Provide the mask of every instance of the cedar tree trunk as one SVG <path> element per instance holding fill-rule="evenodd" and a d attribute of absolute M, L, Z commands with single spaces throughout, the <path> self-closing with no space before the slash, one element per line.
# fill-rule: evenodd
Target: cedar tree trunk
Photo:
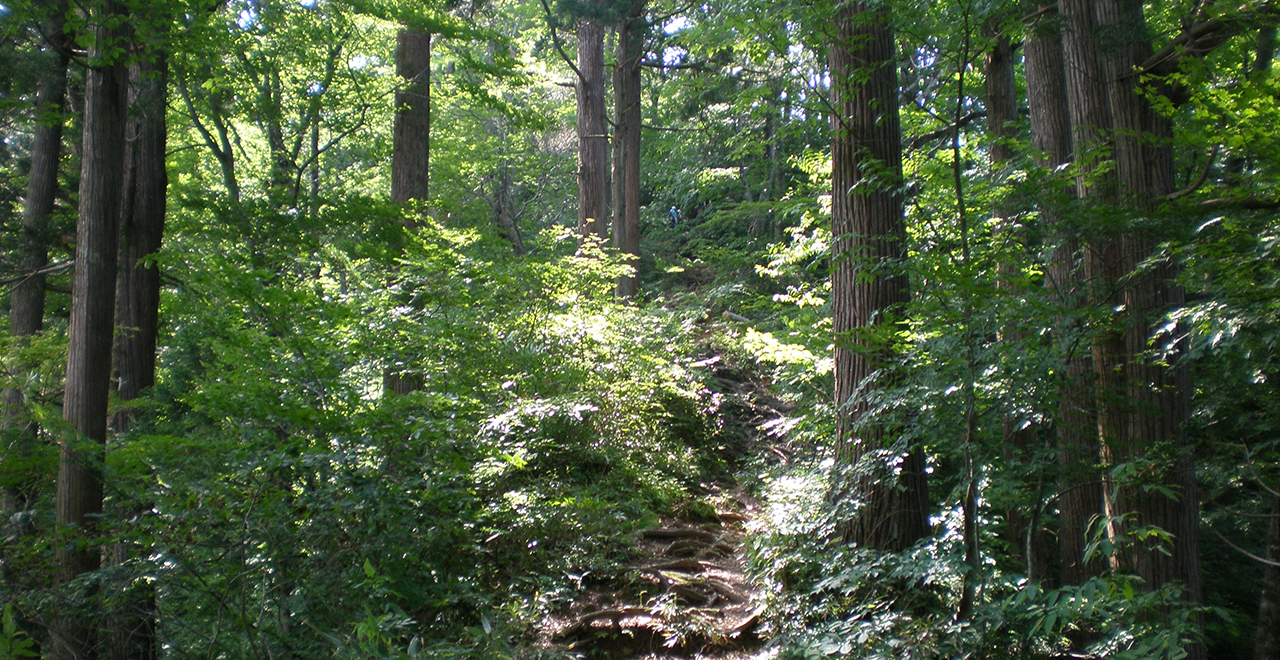
<path fill-rule="evenodd" d="M 95 34 L 86 75 L 79 210 L 63 416 L 71 428 L 62 438 L 57 482 L 56 519 L 59 526 L 73 528 L 76 542 L 63 545 L 57 551 L 58 581 L 64 583 L 99 567 L 99 550 L 92 542 L 93 517 L 103 510 L 102 464 L 104 459 L 111 372 L 119 217 L 124 163 L 128 70 L 114 53 L 120 49 L 121 31 L 103 26 L 114 17 L 127 15 L 122 3 L 109 1 L 95 15 L 90 28 Z M 95 647 L 93 629 L 84 610 L 73 609 L 53 625 L 51 659 L 72 660 L 91 656 Z"/>
<path fill-rule="evenodd" d="M 37 89 L 35 112 L 36 122 L 30 153 L 31 161 L 24 202 L 18 260 L 20 269 L 26 276 L 15 284 L 10 293 L 10 335 L 21 340 L 42 330 L 45 298 L 45 276 L 37 273 L 48 264 L 48 224 L 55 204 L 64 120 L 62 115 L 66 92 L 68 56 L 66 43 L 50 44 L 51 66 L 40 78 Z M 3 429 L 25 427 L 11 451 L 25 454 L 35 441 L 36 426 L 25 421 L 23 391 L 17 388 L 6 388 L 3 393 Z M 53 39 L 63 39 L 65 5 L 54 10 L 47 29 Z M 14 510 L 26 510 L 27 503 L 21 489 L 12 489 L 4 495 Z M 19 381 L 29 365 L 18 364 Z"/>
<path fill-rule="evenodd" d="M 578 215 L 579 233 L 582 238 L 594 236 L 604 240 L 608 238 L 608 226 L 606 212 L 608 177 L 608 139 L 604 90 L 603 25 L 593 17 L 581 20 L 577 32 L 578 49 L 577 64 L 579 75 L 576 83 L 578 152 L 578 190 L 579 202 Z"/>
<path fill-rule="evenodd" d="M 837 15 L 838 37 L 831 47 L 833 158 L 832 220 L 834 237 L 832 287 L 835 340 L 835 396 L 837 408 L 837 463 L 852 467 L 869 454 L 896 447 L 895 429 L 881 420 L 868 419 L 867 390 L 891 385 L 892 378 L 884 376 L 870 384 L 871 376 L 882 369 L 892 373 L 895 356 L 885 336 L 898 321 L 909 296 L 907 278 L 900 270 L 904 255 L 905 223 L 903 214 L 901 146 L 894 40 L 886 9 L 862 2 L 844 4 Z M 895 478 L 886 464 L 880 477 L 861 477 L 854 483 L 837 485 L 833 498 L 859 500 L 862 506 L 840 530 L 845 540 L 869 548 L 891 551 L 905 550 L 926 534 L 928 505 L 923 453 L 917 448 L 902 449 L 900 476 Z"/>
<path fill-rule="evenodd" d="M 614 174 L 615 195 L 614 230 L 614 247 L 627 257 L 633 267 L 638 268 L 640 238 L 639 221 L 639 198 L 642 80 L 640 63 L 644 48 L 643 18 L 644 0 L 635 0 L 619 28 L 615 77 L 616 123 Z M 622 297 L 632 297 L 637 293 L 638 276 L 634 273 L 618 278 L 617 294 Z"/>

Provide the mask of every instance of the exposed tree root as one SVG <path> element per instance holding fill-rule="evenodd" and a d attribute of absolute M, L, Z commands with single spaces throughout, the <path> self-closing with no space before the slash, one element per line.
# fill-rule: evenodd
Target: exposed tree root
<path fill-rule="evenodd" d="M 734 530 L 714 524 L 675 523 L 641 532 L 641 543 L 654 560 L 627 569 L 647 586 L 638 604 L 608 607 L 580 615 L 553 637 L 558 641 L 618 659 L 636 657 L 690 657 L 723 648 L 738 648 L 759 643 L 753 632 L 759 623 L 760 611 L 753 604 L 755 595 L 743 572 L 743 561 L 738 552 L 742 525 L 748 516 L 735 513 L 717 514 L 722 523 L 734 523 Z"/>

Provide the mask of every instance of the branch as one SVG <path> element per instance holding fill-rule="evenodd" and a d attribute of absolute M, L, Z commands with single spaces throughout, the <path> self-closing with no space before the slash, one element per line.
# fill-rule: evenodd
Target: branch
<path fill-rule="evenodd" d="M 574 73 L 580 85 L 585 85 L 586 81 L 584 74 L 578 69 L 574 61 L 567 55 L 559 38 L 557 28 L 557 22 L 549 6 L 547 0 L 541 0 L 541 4 L 544 10 L 554 46 L 558 52 Z"/>
<path fill-rule="evenodd" d="M 1185 196 L 1200 188 L 1207 179 L 1214 164 L 1221 145 L 1215 145 L 1201 174 L 1197 181 L 1186 188 L 1182 190 L 1166 195 L 1164 199 L 1171 201 Z"/>
<path fill-rule="evenodd" d="M 1258 556 L 1243 549 L 1233 543 L 1215 529 L 1209 527 L 1210 530 L 1224 543 L 1229 547 L 1234 550 L 1253 560 L 1272 567 L 1280 567 L 1280 562 L 1271 560 Z"/>
<path fill-rule="evenodd" d="M 1183 58 L 1204 56 L 1246 28 L 1276 20 L 1276 13 L 1269 0 L 1263 0 L 1251 5 L 1242 5 L 1235 14 L 1194 21 L 1181 33 L 1138 67 L 1142 74 L 1164 76 L 1175 72 Z"/>
<path fill-rule="evenodd" d="M 694 63 L 668 64 L 660 62 L 656 62 L 651 60 L 642 60 L 639 64 L 644 67 L 651 68 L 656 68 L 666 70 L 684 70 L 707 71 L 706 67 L 700 64 Z"/>
<path fill-rule="evenodd" d="M 949 136 L 959 128 L 963 128 L 976 119 L 985 117 L 987 113 L 984 109 L 978 111 L 974 111 L 962 117 L 956 122 L 933 131 L 913 137 L 904 145 L 906 150 L 913 150 L 928 142 Z"/>
<path fill-rule="evenodd" d="M 1058 12 L 1058 7 L 1056 2 L 1052 2 L 1052 3 L 1044 5 L 1033 11 L 1023 16 L 1019 19 L 1021 23 L 1027 24 L 1032 22 L 1044 15 Z"/>
<path fill-rule="evenodd" d="M 1197 206 L 1203 209 L 1237 208 L 1245 210 L 1271 210 L 1280 209 L 1280 199 L 1265 199 L 1252 196 L 1244 198 L 1218 198 L 1202 201 Z"/>
<path fill-rule="evenodd" d="M 0 285 L 11 284 L 18 284 L 26 281 L 33 277 L 44 275 L 50 275 L 71 269 L 74 265 L 74 260 L 67 260 L 69 261 L 60 262 L 37 269 L 17 274 L 0 280 Z"/>

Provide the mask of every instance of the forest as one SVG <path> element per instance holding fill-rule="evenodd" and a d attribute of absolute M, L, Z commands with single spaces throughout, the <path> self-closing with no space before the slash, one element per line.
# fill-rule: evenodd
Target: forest
<path fill-rule="evenodd" d="M 1280 660 L 1280 78 L 1274 66 L 1280 5 L 1254 0 L 0 0 L 0 356 L 0 660 L 594 659 L 1053 658 Z"/>

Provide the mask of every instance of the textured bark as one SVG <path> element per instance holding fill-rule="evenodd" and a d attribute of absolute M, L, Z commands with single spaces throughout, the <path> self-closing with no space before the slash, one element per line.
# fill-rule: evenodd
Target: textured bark
<path fill-rule="evenodd" d="M 1197 604 L 1201 599 L 1198 533 L 1199 525 L 1198 495 L 1189 449 L 1182 427 L 1190 416 L 1189 375 L 1179 356 L 1185 349 L 1181 340 L 1171 348 L 1175 353 L 1159 363 L 1148 356 L 1148 336 L 1169 311 L 1185 305 L 1185 295 L 1177 280 L 1177 265 L 1166 261 L 1137 271 L 1138 264 L 1152 255 L 1161 238 L 1139 218 L 1120 240 L 1117 259 L 1119 271 L 1129 276 L 1123 282 L 1124 327 L 1123 398 L 1105 407 L 1115 407 L 1116 426 L 1104 426 L 1104 458 L 1111 462 L 1152 460 L 1140 483 L 1121 483 L 1113 498 L 1119 513 L 1135 513 L 1131 525 L 1160 527 L 1174 537 L 1168 552 L 1158 551 L 1147 543 L 1138 544 L 1122 558 L 1152 589 L 1177 581 L 1185 588 L 1184 598 Z M 1141 2 L 1130 0 L 1098 0 L 1097 9 L 1098 24 L 1113 36 L 1103 58 L 1115 135 L 1115 168 L 1119 187 L 1127 197 L 1120 201 L 1139 216 L 1152 210 L 1155 200 L 1173 192 L 1172 123 L 1152 108 L 1133 69 L 1152 55 Z M 1204 656 L 1204 647 L 1198 644 L 1186 649 L 1193 660 Z M 1176 498 L 1165 497 L 1155 487 L 1166 487 Z"/>
<path fill-rule="evenodd" d="M 57 552 L 58 581 L 64 583 L 99 566 L 98 549 L 92 545 L 92 519 L 103 510 L 102 463 L 104 459 L 110 384 L 118 238 L 118 229 L 124 162 L 128 72 L 118 57 L 103 57 L 119 48 L 120 32 L 102 27 L 104 20 L 127 12 L 119 2 L 108 2 L 91 28 L 97 35 L 90 50 L 86 81 L 76 251 L 63 417 L 72 429 L 62 438 L 57 483 L 56 518 L 58 525 L 75 529 L 75 542 L 60 546 Z M 93 627 L 80 614 L 71 613 L 54 625 L 51 657 L 60 660 L 89 657 L 94 652 Z"/>
<path fill-rule="evenodd" d="M 430 63 L 431 34 L 416 30 L 403 29 L 398 33 L 395 57 L 397 73 L 404 81 L 395 98 L 396 111 L 394 120 L 391 195 L 392 201 L 403 204 L 412 201 L 426 202 L 429 191 L 430 105 Z M 383 382 L 384 392 L 397 395 L 407 394 L 421 388 L 422 377 L 390 368 L 384 373 Z M 411 230 L 420 226 L 417 220 L 408 220 L 407 225 Z"/>
<path fill-rule="evenodd" d="M 1280 497 L 1276 497 L 1273 502 L 1267 538 L 1266 558 L 1270 563 L 1263 568 L 1264 572 L 1256 634 L 1254 660 L 1280 660 Z"/>
<path fill-rule="evenodd" d="M 579 76 L 575 86 L 577 101 L 578 171 L 577 177 L 579 202 L 578 215 L 579 232 L 582 237 L 595 236 L 602 240 L 609 239 L 606 209 L 608 190 L 608 135 L 604 89 L 603 26 L 596 19 L 583 19 L 577 30 L 578 51 L 577 62 Z"/>
<path fill-rule="evenodd" d="M 984 55 L 984 84 L 992 173 L 998 182 L 1004 169 L 1016 155 L 1016 141 L 1018 130 L 1017 91 L 1015 82 L 1013 48 L 1007 35 L 998 33 L 999 21 L 993 20 L 983 29 L 995 43 Z M 1006 511 L 1010 541 L 1019 548 L 1029 578 L 1038 579 L 1042 574 L 1044 544 L 1037 513 L 1040 509 L 1038 503 L 1030 508 L 1014 505 Z M 1031 462 L 1039 430 L 1014 411 L 1010 411 L 1003 424 L 1003 455 L 1011 463 L 1017 465 Z M 1019 291 L 1018 267 L 1010 250 L 1008 259 L 999 264 L 999 288 L 1013 299 L 1025 299 L 1025 293 Z M 1025 244 L 1025 237 L 1021 236 L 1016 224 L 1005 220 L 1008 205 L 998 201 L 992 211 L 1002 242 L 1011 246 Z M 1020 330 L 1001 331 L 1001 341 L 1020 342 L 1027 338 Z M 1020 491 L 1035 490 L 1029 483 L 1019 483 Z"/>
<path fill-rule="evenodd" d="M 640 238 L 639 221 L 639 196 L 642 82 L 640 62 L 643 54 L 643 1 L 634 1 L 619 29 L 615 74 L 616 130 L 614 149 L 614 184 L 615 188 L 614 245 L 622 254 L 627 255 L 632 266 L 638 268 Z M 623 298 L 636 295 L 638 284 L 637 274 L 619 277 L 616 293 Z"/>
<path fill-rule="evenodd" d="M 1080 240 L 1064 206 L 1051 191 L 1039 208 L 1043 224 L 1056 246 L 1047 270 L 1046 283 L 1065 312 L 1057 321 L 1054 335 L 1064 355 L 1065 375 L 1058 384 L 1060 402 L 1054 420 L 1061 474 L 1058 491 L 1059 519 L 1058 545 L 1062 584 L 1079 585 L 1102 570 L 1100 562 L 1083 562 L 1088 522 L 1102 511 L 1101 481 L 1095 467 L 1098 460 L 1091 354 L 1080 346 L 1083 332 L 1071 313 L 1083 304 L 1083 269 Z M 1072 124 L 1067 108 L 1067 89 L 1061 36 L 1055 16 L 1039 14 L 1040 18 L 1030 29 L 1024 48 L 1032 145 L 1037 165 L 1051 170 L 1072 161 Z M 1067 187 L 1059 195 L 1064 201 L 1074 196 L 1075 187 Z"/>
<path fill-rule="evenodd" d="M 166 105 L 169 60 L 164 50 L 151 50 L 129 67 L 129 113 L 126 132 L 128 139 L 125 156 L 124 199 L 121 212 L 119 271 L 116 284 L 116 315 L 115 360 L 117 397 L 123 404 L 136 399 L 154 384 L 159 313 L 160 275 L 158 267 L 145 261 L 159 250 L 163 237 L 167 198 L 167 175 L 165 164 L 167 138 Z M 110 613 L 110 637 L 106 645 L 106 657 L 112 660 L 150 660 L 158 656 L 155 632 L 155 595 L 153 586 L 139 579 L 127 585 L 118 605 Z M 126 565 L 138 552 L 127 544 L 117 544 L 112 550 L 111 561 L 118 566 Z M 114 416 L 115 431 L 127 431 L 137 418 L 137 411 L 124 408 Z M 133 505 L 128 514 L 135 517 L 151 505 Z"/>
<path fill-rule="evenodd" d="M 50 46 L 51 64 L 48 71 L 40 77 L 37 89 L 35 111 L 36 123 L 30 153 L 31 161 L 23 206 L 22 225 L 19 247 L 19 266 L 22 273 L 32 273 L 16 283 L 10 291 L 10 335 L 20 340 L 38 333 L 43 327 L 45 295 L 45 275 L 34 274 L 48 264 L 49 219 L 53 211 L 58 184 L 58 176 L 64 120 L 62 114 L 66 93 L 68 57 L 63 42 Z M 25 427 L 9 451 L 25 453 L 35 441 L 36 428 L 34 423 L 28 423 L 22 409 L 26 403 L 23 392 L 16 388 L 6 388 L 3 393 L 3 429 Z M 55 10 L 46 31 L 56 39 L 63 36 L 64 7 Z M 14 490 L 5 494 L 14 510 L 25 510 L 27 505 L 21 492 Z M 16 364 L 20 377 L 31 365 Z"/>
<path fill-rule="evenodd" d="M 984 54 L 984 74 L 987 117 L 990 140 L 990 150 L 993 169 L 1005 164 L 1016 156 L 1016 144 L 1018 115 L 1016 89 L 1014 74 L 1014 59 L 1013 48 L 1007 35 L 998 35 L 991 49 Z M 989 26 L 988 31 L 994 30 Z"/>
<path fill-rule="evenodd" d="M 392 200 L 398 203 L 428 200 L 429 186 L 430 112 L 430 67 L 431 61 L 430 34 L 415 30 L 403 29 L 398 33 L 395 57 L 397 75 L 403 79 L 402 88 L 396 92 L 395 101 L 396 112 L 394 122 L 391 194 Z"/>
<path fill-rule="evenodd" d="M 167 53 L 157 51 L 130 67 L 130 108 L 124 189 L 125 200 L 122 206 L 119 273 L 116 289 L 116 335 L 115 355 L 118 397 L 122 401 L 132 401 L 154 384 L 160 286 L 160 274 L 157 265 L 145 261 L 159 250 L 163 237 L 167 198 L 167 177 L 165 155 L 167 141 L 166 98 L 168 75 Z M 132 421 L 133 413 L 123 412 L 116 416 L 117 429 L 126 430 Z"/>
<path fill-rule="evenodd" d="M 882 334 L 885 325 L 896 323 L 909 296 L 907 278 L 899 271 L 904 254 L 905 224 L 903 215 L 901 145 L 894 42 L 886 11 L 857 1 L 843 6 L 837 18 L 840 33 L 831 47 L 833 156 L 833 256 L 832 297 L 835 337 L 835 396 L 837 407 L 837 462 L 852 467 L 869 454 L 895 446 L 895 431 L 880 420 L 866 419 L 869 409 L 864 394 L 874 373 L 892 369 L 893 354 Z M 861 477 L 832 496 L 857 499 L 861 507 L 841 531 L 845 539 L 864 547 L 893 551 L 905 549 L 927 533 L 928 502 L 922 451 L 915 447 L 906 451 L 898 478 Z M 883 377 L 873 387 L 885 387 L 890 379 Z"/>
<path fill-rule="evenodd" d="M 1078 173 L 1075 187 L 1077 197 L 1093 205 L 1111 201 L 1114 193 L 1113 174 L 1099 168 L 1098 156 L 1110 150 L 1108 139 L 1111 121 L 1103 72 L 1099 63 L 1092 0 L 1060 0 L 1065 86 L 1072 129 L 1073 156 Z M 1099 487 L 1103 473 L 1096 467 L 1100 460 L 1100 435 L 1117 424 L 1113 414 L 1095 407 L 1092 420 L 1085 419 L 1085 408 L 1075 408 L 1074 402 L 1085 403 L 1071 394 L 1062 403 L 1059 440 L 1062 469 L 1062 545 L 1063 581 L 1076 584 L 1099 572 L 1102 566 L 1082 564 L 1089 521 L 1104 513 L 1105 500 Z M 1104 309 L 1117 308 L 1116 284 L 1123 274 L 1116 266 L 1117 238 L 1097 231 L 1091 241 L 1081 246 L 1089 303 Z M 1110 328 L 1104 328 L 1091 339 L 1092 353 L 1091 367 L 1096 401 L 1113 401 L 1119 398 L 1118 372 L 1123 361 L 1122 335 Z M 1066 388 L 1083 385 L 1090 378 L 1075 360 L 1069 361 Z M 1074 431 L 1089 420 L 1093 423 L 1088 440 Z"/>

